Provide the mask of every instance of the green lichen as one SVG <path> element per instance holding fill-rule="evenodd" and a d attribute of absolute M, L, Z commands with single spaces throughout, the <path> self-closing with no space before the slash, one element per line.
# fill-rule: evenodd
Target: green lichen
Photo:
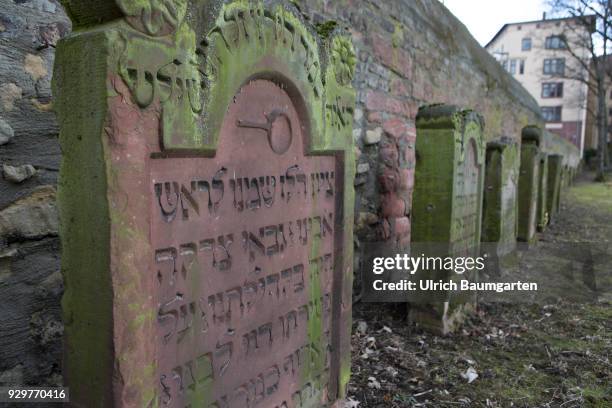
<path fill-rule="evenodd" d="M 315 26 L 317 33 L 321 38 L 325 39 L 329 38 L 330 35 L 338 25 L 339 24 L 335 21 L 330 20 L 323 23 L 320 23 Z"/>
<path fill-rule="evenodd" d="M 107 111 L 106 99 L 107 95 L 105 69 L 108 56 L 107 37 L 102 31 L 69 38 L 63 41 L 57 49 L 53 85 L 56 97 L 55 106 L 61 126 L 60 135 L 62 158 L 58 188 L 58 204 L 60 216 L 60 235 L 62 242 L 62 273 L 64 277 L 65 292 L 62 301 L 66 337 L 65 370 L 74 378 L 80 379 L 71 384 L 71 401 L 93 407 L 106 407 L 112 405 L 113 356 L 108 346 L 112 342 L 113 332 L 112 300 L 114 296 L 109 268 L 110 232 L 109 205 L 106 192 L 105 160 L 102 141 L 96 136 L 102 134 Z M 87 64 L 75 64 L 74 61 L 87 61 Z"/>
<path fill-rule="evenodd" d="M 395 48 L 401 47 L 404 41 L 404 34 L 403 27 L 400 23 L 396 22 L 394 25 L 394 31 L 391 38 L 392 40 L 392 46 Z"/>

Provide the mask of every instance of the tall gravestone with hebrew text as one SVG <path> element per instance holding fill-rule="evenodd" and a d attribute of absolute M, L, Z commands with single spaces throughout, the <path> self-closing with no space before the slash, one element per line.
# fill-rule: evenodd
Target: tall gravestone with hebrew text
<path fill-rule="evenodd" d="M 482 118 L 477 113 L 447 105 L 431 105 L 419 109 L 417 120 L 416 163 L 412 210 L 411 240 L 412 250 L 419 254 L 423 251 L 425 256 L 478 256 L 480 247 L 485 155 Z M 461 319 L 464 311 L 475 300 L 468 297 L 458 297 L 450 293 L 441 301 L 432 299 L 432 304 L 412 304 L 410 308 L 410 318 L 431 329 L 443 332 L 451 331 Z M 462 276 L 444 271 L 433 271 L 433 275 L 424 278 L 429 279 L 458 280 Z"/>
<path fill-rule="evenodd" d="M 487 143 L 486 160 L 486 167 L 484 187 L 482 240 L 493 253 L 489 254 L 496 259 L 502 258 L 515 250 L 516 246 L 518 174 L 519 170 L 519 157 L 518 146 L 513 140 L 505 140 Z"/>
<path fill-rule="evenodd" d="M 528 244 L 534 242 L 538 218 L 537 214 L 538 202 L 538 193 L 540 181 L 540 151 L 541 129 L 535 126 L 527 126 L 522 130 L 522 135 L 519 182 L 519 191 L 518 195 L 519 205 L 518 230 L 517 239 Z"/>
<path fill-rule="evenodd" d="M 58 46 L 54 81 L 63 155 L 59 191 L 63 272 L 65 279 L 65 373 L 75 407 L 326 407 L 345 394 L 350 368 L 354 156 L 351 131 L 355 96 L 350 84 L 356 61 L 350 40 L 339 27 L 320 38 L 294 7 L 282 2 L 180 1 L 74 0 L 64 2 L 77 30 Z"/>

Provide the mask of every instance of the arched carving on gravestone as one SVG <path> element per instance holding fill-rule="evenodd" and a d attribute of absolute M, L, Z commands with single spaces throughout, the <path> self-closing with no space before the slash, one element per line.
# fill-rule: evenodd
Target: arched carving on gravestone
<path fill-rule="evenodd" d="M 323 79 L 320 53 L 316 36 L 293 7 L 279 2 L 269 8 L 264 8 L 261 2 L 250 3 L 236 2 L 224 5 L 212 23 L 212 27 L 198 41 L 198 54 L 206 90 L 204 96 L 206 131 L 207 136 L 204 145 L 208 148 L 213 148 L 217 143 L 220 124 L 226 107 L 235 93 L 246 81 L 259 78 L 269 79 L 286 88 L 288 92 L 300 100 L 305 118 L 314 138 L 324 130 L 323 105 Z M 311 143 L 316 145 L 317 141 L 313 139 Z"/>
<path fill-rule="evenodd" d="M 350 371 L 350 354 L 354 153 L 352 146 L 352 120 L 355 97 L 350 85 L 356 60 L 347 32 L 336 28 L 321 38 L 307 25 L 295 7 L 284 2 L 217 1 L 204 7 L 201 2 L 160 0 L 132 2 L 115 0 L 121 16 L 103 27 L 88 27 L 74 33 L 58 47 L 55 84 L 64 155 L 61 175 L 60 206 L 63 217 L 63 269 L 66 276 L 66 370 L 73 400 L 85 406 L 247 406 L 256 402 L 273 406 L 321 406 L 345 394 Z M 100 364 L 94 368 L 83 349 L 99 355 Z M 75 10 L 90 2 L 71 2 Z"/>

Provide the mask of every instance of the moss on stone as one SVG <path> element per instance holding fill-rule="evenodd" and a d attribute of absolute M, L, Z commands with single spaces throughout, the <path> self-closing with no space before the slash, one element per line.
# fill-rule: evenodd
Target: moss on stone
<path fill-rule="evenodd" d="M 327 22 L 317 24 L 315 27 L 318 34 L 320 36 L 324 39 L 328 38 L 330 35 L 338 25 L 339 24 L 335 21 L 325 21 Z"/>

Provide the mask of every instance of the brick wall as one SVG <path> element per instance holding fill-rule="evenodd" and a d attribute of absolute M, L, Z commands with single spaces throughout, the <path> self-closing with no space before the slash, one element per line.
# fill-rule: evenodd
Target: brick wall
<path fill-rule="evenodd" d="M 349 0 L 334 1 L 312 0 L 298 0 L 301 10 L 315 23 L 331 19 L 350 28 L 358 56 L 358 62 L 354 84 L 359 93 L 353 134 L 359 150 L 356 184 L 356 205 L 357 241 L 387 241 L 392 245 L 404 245 L 410 241 L 410 216 L 415 160 L 415 118 L 419 106 L 434 103 L 446 103 L 476 110 L 483 115 L 485 122 L 485 137 L 487 141 L 496 140 L 504 136 L 520 142 L 521 129 L 529 123 L 541 123 L 537 103 L 520 84 L 505 72 L 501 67 L 471 36 L 465 27 L 438 1 L 422 0 L 389 1 Z"/>

